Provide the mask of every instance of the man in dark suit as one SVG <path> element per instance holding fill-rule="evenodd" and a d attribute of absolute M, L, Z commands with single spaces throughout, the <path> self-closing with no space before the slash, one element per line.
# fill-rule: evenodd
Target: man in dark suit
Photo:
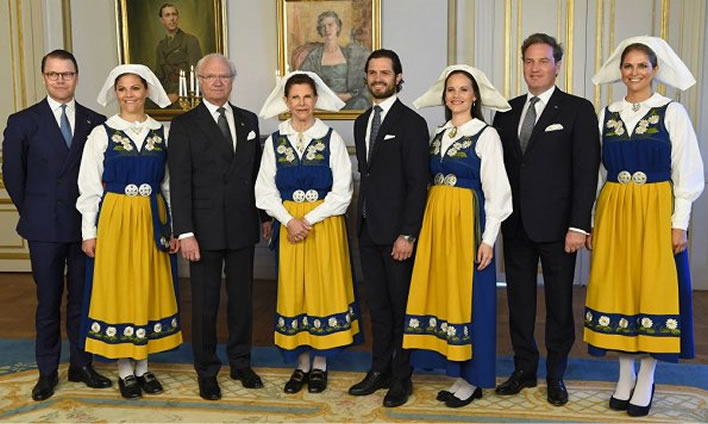
<path fill-rule="evenodd" d="M 36 358 L 40 376 L 32 391 L 33 399 L 39 401 L 51 397 L 58 382 L 58 367 L 61 349 L 60 311 L 66 265 L 67 310 L 66 327 L 70 344 L 69 381 L 80 381 L 93 388 L 111 387 L 111 381 L 97 373 L 91 365 L 92 356 L 84 351 L 79 339 L 79 329 L 85 272 L 85 257 L 81 249 L 81 217 L 75 206 L 79 194 L 77 182 L 80 161 L 86 139 L 91 130 L 105 121 L 104 116 L 82 106 L 75 101 L 74 94 L 78 81 L 78 67 L 73 54 L 63 50 L 53 50 L 42 59 L 41 66 L 47 97 L 35 105 L 10 116 L 4 133 L 2 170 L 5 187 L 19 213 L 17 233 L 28 241 L 33 276 L 36 284 L 37 306 L 35 319 L 36 329 Z"/>
<path fill-rule="evenodd" d="M 513 110 L 495 115 L 494 123 L 503 143 L 505 165 L 512 189 L 513 213 L 502 225 L 511 338 L 514 350 L 515 371 L 507 381 L 497 387 L 496 392 L 502 395 L 517 394 L 522 388 L 536 386 L 539 354 L 534 337 L 538 262 L 541 258 L 546 305 L 546 330 L 548 402 L 557 406 L 566 404 L 568 397 L 563 381 L 568 355 L 575 338 L 572 304 L 572 290 L 576 253 L 583 245 L 590 230 L 590 218 L 595 195 L 599 162 L 599 145 L 598 124 L 592 104 L 586 100 L 563 92 L 554 85 L 560 69 L 563 51 L 555 39 L 545 34 L 532 34 L 521 45 L 525 79 L 529 92 L 510 101 Z"/>
<path fill-rule="evenodd" d="M 421 225 L 430 175 L 428 163 L 428 129 L 424 119 L 397 99 L 396 94 L 402 87 L 402 64 L 394 51 L 382 49 L 371 53 L 366 64 L 366 77 L 368 89 L 375 105 L 357 118 L 354 127 L 354 135 L 361 182 L 359 194 L 357 227 L 360 253 L 373 332 L 373 349 L 372 367 L 364 379 L 349 389 L 350 395 L 368 395 L 381 388 L 390 388 L 384 399 L 384 406 L 393 407 L 405 404 L 412 390 L 409 353 L 402 349 L 403 325 L 413 264 L 414 244 Z"/>
<path fill-rule="evenodd" d="M 259 214 L 255 206 L 254 185 L 260 163 L 261 149 L 257 116 L 251 112 L 234 106 L 228 102 L 236 72 L 233 64 L 221 54 L 210 54 L 200 60 L 196 69 L 203 95 L 203 102 L 197 107 L 173 120 L 169 137 L 169 159 L 171 199 L 175 235 L 179 235 L 183 257 L 190 262 L 191 285 L 193 306 L 192 337 L 194 359 L 201 395 L 204 399 L 217 400 L 222 396 L 216 379 L 221 363 L 216 353 L 216 322 L 224 263 L 226 278 L 228 332 L 227 354 L 231 370 L 231 378 L 238 380 L 247 388 L 263 388 L 261 380 L 251 367 L 252 305 L 254 245 L 259 241 Z M 271 222 L 263 222 L 264 238 L 268 235 Z"/>

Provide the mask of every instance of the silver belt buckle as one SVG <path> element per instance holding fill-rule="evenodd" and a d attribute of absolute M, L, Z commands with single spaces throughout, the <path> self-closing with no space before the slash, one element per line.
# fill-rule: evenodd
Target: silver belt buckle
<path fill-rule="evenodd" d="M 148 184 L 144 183 L 140 185 L 138 189 L 138 193 L 143 197 L 147 197 L 151 195 L 152 191 L 152 187 Z"/>
<path fill-rule="evenodd" d="M 440 185 L 444 184 L 445 178 L 445 176 L 441 173 L 437 173 L 434 178 L 434 184 L 436 185 Z"/>
<path fill-rule="evenodd" d="M 622 171 L 618 173 L 617 178 L 617 179 L 620 184 L 628 184 L 632 179 L 632 175 L 627 171 Z"/>
<path fill-rule="evenodd" d="M 647 181 L 647 176 L 644 172 L 640 171 L 636 171 L 632 176 L 631 178 L 632 182 L 633 182 L 638 185 L 644 185 Z"/>
<path fill-rule="evenodd" d="M 317 201 L 319 197 L 319 195 L 317 191 L 313 189 L 309 189 L 305 194 L 305 200 L 312 203 L 313 202 Z"/>
<path fill-rule="evenodd" d="M 444 184 L 448 186 L 455 186 L 457 181 L 457 177 L 453 174 L 448 174 L 444 179 Z"/>
<path fill-rule="evenodd" d="M 306 193 L 302 190 L 298 190 L 294 191 L 292 196 L 293 200 L 297 203 L 302 203 L 305 201 L 306 197 Z"/>
<path fill-rule="evenodd" d="M 138 186 L 134 184 L 129 184 L 125 186 L 124 191 L 125 195 L 129 197 L 134 197 L 138 195 L 139 191 Z"/>

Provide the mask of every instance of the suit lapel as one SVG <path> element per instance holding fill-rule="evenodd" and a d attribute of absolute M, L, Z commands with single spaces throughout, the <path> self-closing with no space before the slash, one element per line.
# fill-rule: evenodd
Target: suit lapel
<path fill-rule="evenodd" d="M 80 157 L 90 128 L 92 124 L 88 119 L 85 109 L 77 103 L 75 103 L 75 127 L 73 133 L 72 143 L 62 169 L 62 173 L 69 169 L 74 162 Z"/>
<path fill-rule="evenodd" d="M 355 138 L 357 158 L 359 162 L 359 164 L 363 164 L 364 166 L 360 166 L 360 170 L 368 167 L 367 157 L 366 140 L 366 128 L 370 114 L 373 112 L 371 108 L 364 112 L 358 122 L 359 124 L 358 126 L 355 122 Z"/>
<path fill-rule="evenodd" d="M 511 122 L 510 130 L 514 134 L 513 143 L 513 150 L 517 157 L 521 157 L 522 155 L 518 133 L 518 130 L 522 112 L 526 100 L 526 96 L 519 98 L 522 99 L 517 107 L 512 107 L 510 118 Z"/>
<path fill-rule="evenodd" d="M 381 144 L 384 140 L 385 135 L 389 129 L 393 126 L 393 123 L 397 120 L 397 116 L 400 110 L 401 104 L 399 99 L 396 100 L 387 113 L 379 129 L 373 148 L 371 155 L 368 165 L 369 169 L 377 156 L 377 152 L 381 149 Z"/>
<path fill-rule="evenodd" d="M 234 118 L 235 130 L 237 140 L 236 141 L 236 150 L 233 155 L 230 166 L 227 173 L 231 173 L 240 166 L 241 162 L 248 157 L 247 152 L 247 143 L 255 142 L 259 142 L 259 140 L 247 140 L 248 131 L 249 129 L 246 124 L 244 118 L 233 105 L 229 104 L 232 110 Z"/>
<path fill-rule="evenodd" d="M 533 130 L 527 146 L 526 153 L 530 151 L 544 132 L 549 123 L 551 123 L 558 113 L 559 111 L 559 105 L 562 93 L 556 86 L 555 90 L 550 98 L 548 103 L 536 123 Z"/>
<path fill-rule="evenodd" d="M 228 146 L 228 144 L 211 114 L 206 106 L 202 103 L 197 107 L 198 109 L 197 124 L 206 135 L 206 139 L 209 140 L 216 145 L 215 147 L 224 155 L 229 158 L 229 162 L 231 161 L 233 154 L 233 148 Z"/>
<path fill-rule="evenodd" d="M 47 129 L 51 136 L 49 142 L 52 149 L 58 153 L 65 155 L 68 151 L 65 140 L 53 113 L 46 98 L 42 103 L 39 115 L 39 122 Z"/>

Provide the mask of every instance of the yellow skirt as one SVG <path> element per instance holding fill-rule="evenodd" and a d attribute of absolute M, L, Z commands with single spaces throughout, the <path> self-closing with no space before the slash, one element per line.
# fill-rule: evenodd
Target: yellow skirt
<path fill-rule="evenodd" d="M 593 254 L 586 302 L 584 340 L 594 347 L 628 352 L 675 353 L 680 351 L 679 306 L 679 295 L 677 271 L 672 249 L 671 219 L 673 206 L 672 188 L 669 182 L 640 185 L 608 182 L 603 188 L 598 199 L 593 238 Z"/>
<path fill-rule="evenodd" d="M 473 190 L 439 185 L 430 188 L 417 249 L 406 311 L 406 326 L 402 346 L 407 349 L 421 349 L 434 351 L 453 361 L 465 361 L 472 358 L 472 346 L 470 337 L 475 249 L 475 198 Z"/>
<path fill-rule="evenodd" d="M 168 350 L 178 346 L 182 343 L 175 289 L 176 286 L 169 255 L 156 247 L 153 234 L 153 224 L 149 197 L 129 197 L 121 194 L 107 193 L 103 199 L 98 222 L 96 251 L 90 293 L 85 350 L 108 358 L 132 358 L 138 360 L 147 358 L 148 354 Z M 158 196 L 159 215 L 161 222 L 166 222 L 167 216 L 164 200 Z"/>
<path fill-rule="evenodd" d="M 304 345 L 322 351 L 350 345 L 360 331 L 358 308 L 355 298 L 345 220 L 343 216 L 332 216 L 314 225 L 312 230 L 304 241 L 293 244 L 287 241 L 288 230 L 286 226 L 281 224 L 278 252 L 278 285 L 275 330 L 275 344 L 284 350 L 292 350 Z M 322 202 L 322 201 L 300 203 L 285 201 L 284 206 L 293 217 L 302 218 Z"/>

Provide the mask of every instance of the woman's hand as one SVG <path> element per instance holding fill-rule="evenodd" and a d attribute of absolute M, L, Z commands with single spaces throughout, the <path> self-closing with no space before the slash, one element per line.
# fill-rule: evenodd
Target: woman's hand
<path fill-rule="evenodd" d="M 262 238 L 265 240 L 269 240 L 271 235 L 272 225 L 272 221 L 266 221 L 261 224 L 261 230 Z"/>
<path fill-rule="evenodd" d="M 288 240 L 292 243 L 296 243 L 301 241 L 305 239 L 312 229 L 312 226 L 303 219 L 292 218 L 287 224 L 288 232 Z"/>
<path fill-rule="evenodd" d="M 681 253 L 687 249 L 687 231 L 682 229 L 678 229 L 674 228 L 672 231 L 672 245 L 673 251 L 675 255 Z"/>
<path fill-rule="evenodd" d="M 480 271 L 484 270 L 491 262 L 493 258 L 494 253 L 492 247 L 483 242 L 482 242 L 478 248 L 477 259 L 478 266 L 477 270 Z"/>
<path fill-rule="evenodd" d="M 85 255 L 91 258 L 94 258 L 95 256 L 96 242 L 96 238 L 91 238 L 93 239 L 88 239 L 83 241 L 81 247 L 81 248 Z"/>
<path fill-rule="evenodd" d="M 180 251 L 180 244 L 179 240 L 171 236 L 170 241 L 169 254 L 174 254 Z"/>

